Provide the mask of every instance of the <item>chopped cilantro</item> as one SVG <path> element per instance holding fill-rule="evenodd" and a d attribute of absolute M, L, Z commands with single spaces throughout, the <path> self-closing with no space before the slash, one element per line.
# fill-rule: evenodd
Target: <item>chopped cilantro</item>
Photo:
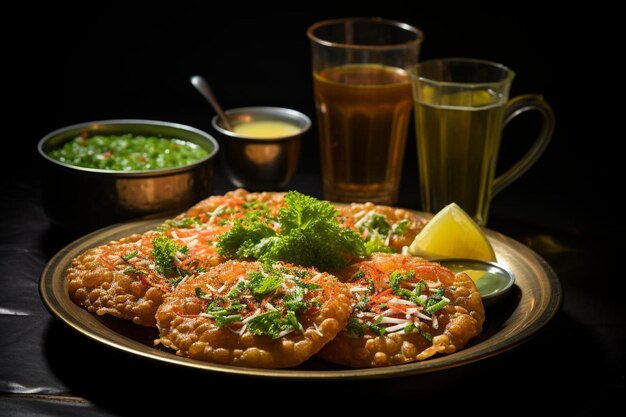
<path fill-rule="evenodd" d="M 382 336 L 383 335 L 386 333 L 386 329 L 377 325 L 371 324 L 372 323 L 368 324 L 368 328 L 373 332 L 377 334 Z"/>
<path fill-rule="evenodd" d="M 284 323 L 294 329 L 300 329 L 301 326 L 297 318 L 296 314 L 292 311 L 287 311 L 284 318 Z"/>
<path fill-rule="evenodd" d="M 125 273 L 131 273 L 135 274 L 148 275 L 148 274 L 146 271 L 137 269 L 133 267 L 128 267 L 122 272 Z"/>
<path fill-rule="evenodd" d="M 392 232 L 398 236 L 402 236 L 406 234 L 408 230 L 411 223 L 408 219 L 404 219 L 394 225 Z"/>
<path fill-rule="evenodd" d="M 258 298 L 261 298 L 267 294 L 277 289 L 283 283 L 283 277 L 278 273 L 270 273 L 266 275 L 258 271 L 252 271 L 248 273 L 249 280 L 247 284 L 247 288 L 252 294 Z"/>
<path fill-rule="evenodd" d="M 417 326 L 413 323 L 409 323 L 403 328 L 404 333 L 410 333 L 418 331 L 418 330 Z"/>
<path fill-rule="evenodd" d="M 320 285 L 313 283 L 305 283 L 299 280 L 294 280 L 296 286 L 309 290 L 321 289 L 320 288 L 322 287 Z"/>
<path fill-rule="evenodd" d="M 233 287 L 227 296 L 228 298 L 232 300 L 236 299 L 240 297 L 245 287 L 245 283 L 242 281 L 240 281 Z"/>
<path fill-rule="evenodd" d="M 196 287 L 195 289 L 195 293 L 198 298 L 202 299 L 209 300 L 212 298 L 210 294 L 205 293 L 200 287 Z"/>
<path fill-rule="evenodd" d="M 202 224 L 201 220 L 197 217 L 187 217 L 180 219 L 175 219 L 167 220 L 162 224 L 162 229 L 173 228 L 180 228 L 178 229 L 186 228 L 190 228 L 198 224 Z"/>
<path fill-rule="evenodd" d="M 185 246 L 180 246 L 171 239 L 164 235 L 161 235 L 152 240 L 153 248 L 152 252 L 156 265 L 157 271 L 167 277 L 171 277 L 181 275 L 183 275 L 177 266 L 176 259 L 177 261 L 177 253 L 188 254 L 188 248 Z"/>
<path fill-rule="evenodd" d="M 242 206 L 245 209 L 268 210 L 268 207 L 266 203 L 261 201 L 249 201 L 243 203 Z"/>
<path fill-rule="evenodd" d="M 365 326 L 357 319 L 353 317 L 351 317 L 347 325 L 346 330 L 351 337 L 355 338 L 359 338 L 364 336 L 365 332 Z"/>
<path fill-rule="evenodd" d="M 180 277 L 173 278 L 169 280 L 170 285 L 173 287 L 175 287 L 182 281 L 183 277 L 182 276 L 178 276 Z"/>
<path fill-rule="evenodd" d="M 215 316 L 215 324 L 219 327 L 227 326 L 242 319 L 242 316 L 239 314 L 233 314 L 231 315 L 221 315 Z"/>
<path fill-rule="evenodd" d="M 122 259 L 125 261 L 128 261 L 133 258 L 137 256 L 138 255 L 138 251 L 136 250 L 134 251 L 129 253 L 123 256 L 122 255 Z"/>
<path fill-rule="evenodd" d="M 279 311 L 271 311 L 259 315 L 248 321 L 247 326 L 247 330 L 254 335 L 265 335 L 269 336 L 273 339 L 277 339 L 282 331 L 292 329 L 296 330 L 300 328 L 300 326 L 294 313 L 291 315 L 287 314 L 283 320 Z"/>
<path fill-rule="evenodd" d="M 386 216 L 376 213 L 372 213 L 368 221 L 364 225 L 364 227 L 371 231 L 376 231 L 380 234 L 386 236 L 390 232 L 391 228 L 389 224 L 386 220 Z"/>
<path fill-rule="evenodd" d="M 358 302 L 356 303 L 355 308 L 356 310 L 363 311 L 365 310 L 369 301 L 369 298 L 367 294 L 363 294 L 360 298 Z"/>
<path fill-rule="evenodd" d="M 299 311 L 308 308 L 308 302 L 304 301 L 304 297 L 306 290 L 305 288 L 300 286 L 296 286 L 293 293 L 286 295 L 283 299 L 286 309 L 292 311 Z"/>
<path fill-rule="evenodd" d="M 376 239 L 365 241 L 365 246 L 367 255 L 377 252 L 388 253 L 395 253 L 394 249 L 384 244 L 383 240 L 379 237 L 375 238 Z"/>
<path fill-rule="evenodd" d="M 432 342 L 433 337 L 432 336 L 430 333 L 423 331 L 419 330 L 420 333 L 427 341 Z"/>

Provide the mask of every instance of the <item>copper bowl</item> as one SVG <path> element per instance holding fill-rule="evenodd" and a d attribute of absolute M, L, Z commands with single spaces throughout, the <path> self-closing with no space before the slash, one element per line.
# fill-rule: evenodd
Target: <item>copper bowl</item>
<path fill-rule="evenodd" d="M 311 120 L 304 114 L 292 109 L 275 107 L 260 106 L 231 109 L 225 112 L 232 125 L 244 124 L 256 121 L 277 121 L 289 123 L 297 128 L 298 132 L 287 136 L 259 139 L 236 133 L 225 128 L 217 115 L 212 120 L 212 126 L 218 132 L 217 136 L 220 140 L 222 158 L 225 170 L 233 185 L 255 191 L 285 190 L 295 173 L 298 163 L 302 136 L 311 126 Z"/>
<path fill-rule="evenodd" d="M 44 209 L 53 222 L 61 226 L 78 230 L 91 230 L 110 224 L 141 216 L 168 211 L 183 210 L 213 193 L 214 158 L 220 147 L 213 137 L 198 129 L 181 124 L 158 121 L 129 119 L 97 121 L 78 124 L 53 131 L 40 140 L 37 149 L 44 160 L 43 195 Z M 114 171 L 73 166 L 50 158 L 46 153 L 85 132 L 89 134 L 127 134 L 174 138 L 191 142 L 207 150 L 208 156 L 198 162 L 182 167 L 141 171 Z"/>

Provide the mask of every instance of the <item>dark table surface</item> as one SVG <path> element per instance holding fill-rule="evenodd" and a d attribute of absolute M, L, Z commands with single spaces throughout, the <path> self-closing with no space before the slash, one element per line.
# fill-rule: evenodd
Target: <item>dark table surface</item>
<path fill-rule="evenodd" d="M 336 398 L 351 409 L 406 406 L 432 412 L 445 405 L 446 410 L 515 413 L 556 411 L 561 415 L 600 415 L 621 404 L 626 393 L 626 340 L 625 287 L 620 261 L 626 248 L 623 237 L 626 230 L 620 198 L 623 176 L 618 152 L 605 139 L 613 135 L 603 123 L 592 125 L 579 105 L 568 74 L 569 58 L 583 45 L 566 42 L 567 30 L 555 29 L 552 18 L 540 18 L 532 12 L 478 15 L 446 14 L 439 8 L 427 8 L 420 18 L 365 9 L 352 15 L 385 15 L 422 26 L 428 35 L 421 57 L 465 55 L 507 62 L 518 71 L 517 93 L 541 91 L 555 109 L 558 126 L 552 143 L 540 161 L 523 177 L 494 198 L 488 227 L 527 245 L 549 263 L 560 278 L 565 298 L 558 315 L 535 337 L 520 346 L 479 362 L 423 375 L 385 380 L 329 382 L 259 380 L 225 376 L 169 365 L 116 350 L 81 335 L 50 315 L 39 298 L 38 285 L 41 270 L 56 252 L 82 235 L 53 226 L 41 207 L 41 164 L 34 150 L 37 140 L 49 131 L 77 122 L 120 117 L 148 118 L 182 122 L 209 131 L 209 116 L 205 102 L 187 84 L 187 76 L 197 72 L 219 81 L 215 89 L 228 107 L 263 104 L 293 107 L 313 116 L 308 49 L 303 33 L 307 25 L 326 16 L 320 13 L 245 13 L 236 21 L 180 8 L 170 14 L 153 12 L 140 15 L 162 31 L 106 30 L 109 19 L 115 18 L 119 27 L 133 28 L 137 21 L 112 9 L 79 21 L 48 22 L 43 11 L 35 23 L 44 29 L 24 58 L 26 63 L 12 81 L 37 80 L 32 90 L 12 101 L 20 116 L 27 114 L 20 141 L 13 144 L 24 162 L 2 173 L 0 206 L 0 416 L 130 415 L 156 413 L 172 406 L 210 413 L 213 401 L 271 411 L 292 404 L 317 410 L 308 399 Z M 322 198 L 316 135 L 314 128 L 305 138 L 299 169 L 289 188 Z M 419 209 L 414 140 L 408 141 L 398 206 Z M 238 38 L 269 37 L 250 47 L 258 64 L 251 70 L 240 50 L 229 50 Z M 233 188 L 218 167 L 214 191 L 221 194 Z M 515 160 L 520 149 L 503 146 L 501 161 L 504 166 Z M 153 60 L 162 51 L 179 51 L 176 60 Z M 474 22 L 485 15 L 499 36 Z M 265 68 L 270 62 L 290 69 L 281 75 Z M 151 64 L 148 69 L 134 64 L 135 57 Z M 42 61 L 63 63 L 40 70 Z M 101 99 L 84 101 L 85 91 Z M 271 46 L 292 48 L 287 55 Z M 116 65 L 102 65 L 102 56 Z M 500 399 L 507 408 L 493 407 Z M 198 24 L 212 16 L 211 25 Z M 190 42 L 201 35 L 204 43 Z M 522 122 L 516 130 L 526 133 Z M 212 59 L 218 51 L 223 59 Z"/>

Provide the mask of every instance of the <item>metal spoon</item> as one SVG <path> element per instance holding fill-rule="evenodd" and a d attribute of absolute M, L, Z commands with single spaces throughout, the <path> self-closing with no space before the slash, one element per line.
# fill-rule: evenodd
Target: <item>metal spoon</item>
<path fill-rule="evenodd" d="M 224 126 L 227 130 L 232 131 L 233 129 L 226 115 L 219 104 L 212 90 L 209 85 L 203 77 L 198 75 L 190 76 L 190 81 L 195 88 L 200 92 L 211 105 L 214 109 L 218 115 Z"/>

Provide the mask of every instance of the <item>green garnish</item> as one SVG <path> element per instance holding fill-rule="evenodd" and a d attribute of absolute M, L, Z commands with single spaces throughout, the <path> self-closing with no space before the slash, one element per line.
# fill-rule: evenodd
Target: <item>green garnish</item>
<path fill-rule="evenodd" d="M 380 234 L 386 236 L 391 229 L 390 224 L 386 221 L 386 217 L 380 214 L 376 213 L 372 213 L 368 221 L 364 225 L 365 229 L 366 227 L 370 232 L 376 231 Z"/>
<path fill-rule="evenodd" d="M 125 273 L 131 273 L 135 274 L 148 275 L 148 273 L 147 272 L 143 270 L 139 270 L 133 267 L 128 267 L 122 272 Z"/>
<path fill-rule="evenodd" d="M 264 261 L 282 261 L 305 266 L 314 266 L 324 270 L 345 266 L 350 259 L 366 253 L 364 242 L 358 233 L 350 229 L 341 227 L 337 219 L 338 212 L 328 201 L 321 201 L 294 191 L 289 191 L 284 198 L 287 207 L 280 210 L 278 217 L 281 233 L 277 233 L 262 220 L 237 221 L 232 228 L 218 239 L 217 249 L 220 254 L 230 258 L 237 257 L 255 258 Z"/>
<path fill-rule="evenodd" d="M 180 229 L 185 228 L 190 228 L 198 224 L 202 224 L 201 220 L 197 217 L 186 217 L 178 220 L 174 219 L 166 220 L 161 227 L 160 225 L 159 231 L 164 231 L 170 228 L 176 228 Z"/>
<path fill-rule="evenodd" d="M 304 296 L 306 292 L 306 288 L 299 286 L 295 286 L 294 292 L 284 297 L 283 300 L 288 311 L 296 311 L 305 310 L 310 305 L 304 300 Z"/>
<path fill-rule="evenodd" d="M 239 298 L 245 288 L 245 284 L 242 280 L 233 287 L 227 296 L 231 300 Z"/>
<path fill-rule="evenodd" d="M 430 333 L 419 330 L 420 333 L 427 341 L 432 342 L 433 337 L 432 336 Z"/>
<path fill-rule="evenodd" d="M 427 289 L 428 287 L 426 283 L 422 278 L 417 284 L 414 291 L 415 295 L 419 297 L 421 294 L 422 289 Z"/>
<path fill-rule="evenodd" d="M 184 254 L 188 254 L 188 248 L 185 246 L 180 246 L 171 239 L 164 235 L 161 235 L 152 240 L 153 248 L 152 252 L 156 266 L 157 272 L 167 277 L 171 277 L 180 275 L 184 275 L 184 271 L 180 270 L 177 266 L 176 262 L 178 253 Z"/>
<path fill-rule="evenodd" d="M 425 310 L 428 314 L 432 314 L 440 310 L 449 304 L 449 300 L 444 297 L 444 293 L 445 291 L 444 287 L 439 287 L 435 293 L 428 298 L 425 304 Z"/>
<path fill-rule="evenodd" d="M 362 271 L 357 271 L 359 272 L 356 272 L 353 278 L 356 280 L 364 277 L 365 275 L 366 274 Z"/>
<path fill-rule="evenodd" d="M 278 273 L 273 272 L 266 275 L 258 271 L 252 271 L 248 273 L 249 280 L 247 286 L 248 290 L 256 297 L 260 299 L 267 294 L 272 292 L 278 288 L 283 282 L 283 277 Z"/>
<path fill-rule="evenodd" d="M 195 293 L 198 298 L 206 300 L 210 300 L 212 298 L 210 294 L 205 293 L 200 287 L 196 287 L 195 289 Z"/>
<path fill-rule="evenodd" d="M 393 227 L 392 232 L 393 233 L 397 235 L 402 236 L 406 234 L 408 230 L 411 223 L 408 219 L 404 219 L 399 222 Z"/>
<path fill-rule="evenodd" d="M 395 253 L 394 249 L 384 244 L 382 238 L 377 237 L 364 243 L 365 245 L 367 255 L 371 255 L 371 254 L 376 252 L 389 253 Z"/>
<path fill-rule="evenodd" d="M 383 317 L 384 316 L 380 315 L 372 322 L 367 324 L 368 328 L 373 332 L 379 335 L 383 335 L 386 333 L 386 329 L 384 327 L 380 327 L 379 325 L 382 321 Z"/>
<path fill-rule="evenodd" d="M 293 329 L 296 330 L 300 328 L 299 322 L 292 311 L 291 315 L 287 313 L 284 320 L 281 317 L 281 313 L 277 311 L 271 311 L 260 315 L 259 315 L 247 322 L 247 330 L 254 335 L 265 335 L 269 336 L 273 339 L 277 339 L 282 331 Z"/>
<path fill-rule="evenodd" d="M 367 294 L 363 294 L 360 298 L 358 302 L 356 303 L 355 308 L 356 310 L 363 311 L 365 310 L 369 301 L 369 298 Z"/>
<path fill-rule="evenodd" d="M 346 330 L 351 337 L 355 338 L 359 338 L 364 336 L 365 332 L 365 326 L 357 319 L 353 317 L 351 317 L 347 325 Z"/>
<path fill-rule="evenodd" d="M 182 276 L 178 276 L 180 277 L 173 278 L 169 280 L 170 285 L 173 287 L 175 287 L 182 281 L 183 277 Z"/>
<path fill-rule="evenodd" d="M 148 136 L 127 134 L 106 135 L 96 134 L 91 137 L 84 137 L 80 135 L 67 142 L 61 147 L 52 150 L 47 154 L 52 158 L 67 164 L 76 166 L 116 171 L 144 171 L 189 165 L 205 158 L 209 155 L 210 150 L 190 142 L 174 138 L 170 139 Z"/>
<path fill-rule="evenodd" d="M 267 238 L 275 237 L 276 233 L 273 229 L 266 224 L 261 222 L 255 222 L 246 226 L 241 220 L 235 220 L 231 229 L 223 234 L 218 238 L 217 249 L 218 253 L 229 258 L 257 258 L 255 251 L 255 245 L 259 244 Z"/>
<path fill-rule="evenodd" d="M 362 233 L 366 228 L 369 232 L 365 244 L 366 254 L 370 255 L 375 252 L 391 253 L 395 253 L 395 251 L 384 243 L 391 229 L 391 227 L 386 220 L 386 217 L 380 214 L 372 213 L 367 222 L 359 229 Z"/>
<path fill-rule="evenodd" d="M 242 316 L 239 314 L 233 314 L 231 315 L 221 315 L 215 316 L 215 324 L 219 327 L 227 326 L 242 319 Z"/>
<path fill-rule="evenodd" d="M 416 327 L 414 323 L 409 323 L 403 328 L 404 333 L 409 333 L 418 331 L 417 325 Z"/>
<path fill-rule="evenodd" d="M 128 261 L 133 258 L 137 256 L 138 255 L 138 251 L 136 250 L 134 251 L 129 253 L 123 256 L 122 255 L 122 259 L 125 261 Z"/>
<path fill-rule="evenodd" d="M 426 308 L 425 310 L 428 314 L 432 314 L 442 309 L 448 305 L 450 301 L 444 300 L 442 300 Z"/>
<path fill-rule="evenodd" d="M 246 211 L 244 216 L 245 222 L 253 222 L 261 220 L 264 217 L 266 221 L 270 220 L 274 220 L 270 215 L 269 209 L 266 203 L 258 201 L 252 201 L 243 203 L 242 208 Z"/>
<path fill-rule="evenodd" d="M 411 270 L 403 274 L 399 271 L 393 271 L 389 278 L 389 282 L 390 286 L 393 290 L 393 292 L 397 295 L 406 297 L 409 301 L 413 302 L 421 306 L 425 306 L 425 302 L 421 297 L 420 299 L 422 285 L 421 282 L 417 284 L 414 290 L 412 291 L 401 287 L 401 282 L 409 279 L 415 277 L 415 271 Z"/>

